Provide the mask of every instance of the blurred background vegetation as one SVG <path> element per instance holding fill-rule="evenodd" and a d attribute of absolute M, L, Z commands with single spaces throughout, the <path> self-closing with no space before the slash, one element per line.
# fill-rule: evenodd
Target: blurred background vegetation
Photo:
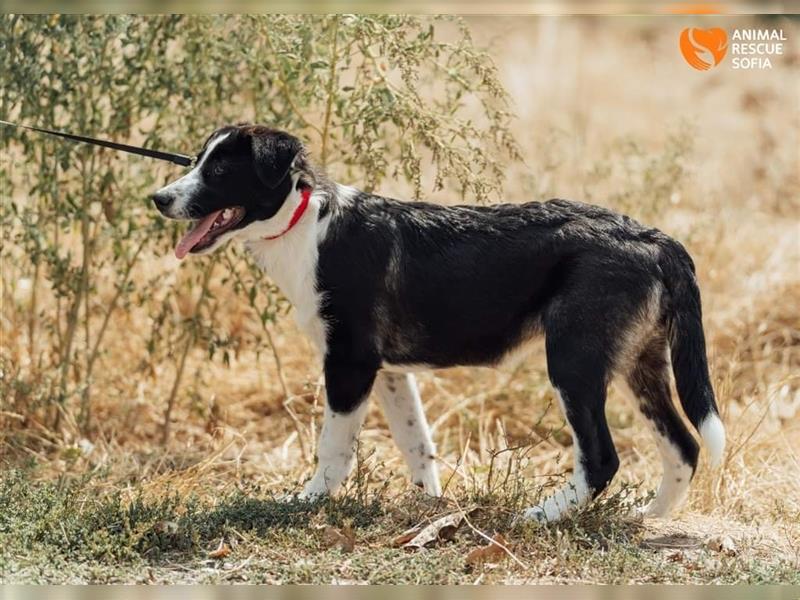
<path fill-rule="evenodd" d="M 18 122 L 193 153 L 217 125 L 245 120 L 269 124 L 292 132 L 306 140 L 320 165 L 334 175 L 373 191 L 385 177 L 409 181 L 415 197 L 452 181 L 465 198 L 483 202 L 500 191 L 503 161 L 519 158 L 510 130 L 506 96 L 489 56 L 473 48 L 468 30 L 456 20 L 399 16 L 325 16 L 147 17 L 5 16 L 0 23 L 1 114 Z M 106 376 L 130 384 L 154 374 L 154 363 L 174 382 L 167 395 L 162 438 L 166 441 L 174 402 L 180 394 L 188 353 L 199 347 L 228 363 L 230 351 L 273 349 L 268 325 L 287 309 L 278 292 L 232 247 L 208 260 L 189 263 L 171 283 L 160 276 L 134 277 L 144 258 L 167 253 L 180 226 L 166 222 L 151 211 L 145 197 L 175 170 L 119 154 L 4 128 L 0 136 L 10 160 L 3 162 L 4 199 L 0 216 L 6 234 L 3 255 L 5 292 L 25 295 L 25 329 L 4 350 L 0 393 L 9 411 L 33 416 L 58 431 L 65 417 L 85 435 L 92 431 L 94 391 Z M 230 335 L 213 326 L 221 300 L 208 289 L 215 273 L 236 289 L 263 327 L 253 336 Z M 135 306 L 147 310 L 145 344 L 128 343 L 129 357 L 97 370 L 108 350 L 110 322 Z M 175 289 L 193 300 L 188 315 L 175 316 Z M 431 181 L 423 182 L 422 160 L 434 165 Z M 450 29 L 449 41 L 439 41 L 437 27 Z M 280 372 L 284 396 L 290 395 Z M 21 162 L 38 168 L 17 168 Z"/>

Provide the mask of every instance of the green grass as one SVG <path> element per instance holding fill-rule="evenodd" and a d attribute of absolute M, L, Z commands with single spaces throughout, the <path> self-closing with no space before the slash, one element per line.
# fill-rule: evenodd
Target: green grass
<path fill-rule="evenodd" d="M 218 495 L 214 501 L 167 494 L 148 498 L 136 493 L 102 492 L 102 479 L 81 478 L 40 483 L 22 471 L 11 471 L 0 478 L 0 581 L 7 583 L 216 582 L 287 583 L 373 582 L 378 583 L 563 582 L 588 581 L 614 583 L 641 582 L 800 583 L 796 566 L 786 559 L 745 553 L 731 557 L 718 554 L 698 542 L 689 549 L 655 548 L 645 542 L 654 535 L 643 523 L 623 517 L 630 505 L 627 490 L 606 497 L 559 526 L 513 525 L 513 515 L 520 498 L 469 494 L 443 503 L 411 491 L 392 496 L 385 490 L 352 489 L 342 497 L 315 502 L 281 501 L 255 486 Z M 456 504 L 467 511 L 472 528 L 464 522 L 451 540 L 414 553 L 391 545 L 396 536 L 409 527 L 457 509 Z M 490 535 L 501 531 L 521 565 L 510 558 L 482 566 L 469 566 L 464 559 L 469 551 L 486 543 L 474 529 Z M 352 554 L 328 545 L 323 534 L 325 527 L 352 527 L 356 542 Z M 223 559 L 208 558 L 222 538 L 233 548 Z"/>

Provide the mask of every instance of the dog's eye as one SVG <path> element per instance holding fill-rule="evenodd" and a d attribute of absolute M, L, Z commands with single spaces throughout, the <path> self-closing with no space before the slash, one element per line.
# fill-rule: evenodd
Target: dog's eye
<path fill-rule="evenodd" d="M 215 176 L 220 176 L 224 174 L 224 169 L 223 165 L 215 165 L 212 170 L 212 175 Z"/>

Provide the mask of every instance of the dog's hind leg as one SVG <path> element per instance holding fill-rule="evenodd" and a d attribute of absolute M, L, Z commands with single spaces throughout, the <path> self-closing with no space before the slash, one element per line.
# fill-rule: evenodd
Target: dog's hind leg
<path fill-rule="evenodd" d="M 658 333 L 645 346 L 640 356 L 625 378 L 627 390 L 635 399 L 635 403 L 650 427 L 662 459 L 663 476 L 655 498 L 643 511 L 644 516 L 660 517 L 665 516 L 681 502 L 685 495 L 697 465 L 699 448 L 677 411 L 672 401 L 670 391 L 669 365 L 666 358 L 667 346 L 664 336 Z"/>
<path fill-rule="evenodd" d="M 418 390 L 415 378 L 412 374 L 398 374 L 381 371 L 376 378 L 375 389 L 381 402 L 389 427 L 395 442 L 401 451 L 410 469 L 412 481 L 430 495 L 438 497 L 442 494 L 435 457 L 435 449 Z"/>
<path fill-rule="evenodd" d="M 557 323 L 547 331 L 546 347 L 549 377 L 555 389 L 565 416 L 573 432 L 574 467 L 570 482 L 539 504 L 526 510 L 523 517 L 550 522 L 557 521 L 573 510 L 586 504 L 605 489 L 618 469 L 619 461 L 610 433 L 604 412 L 606 397 L 608 364 L 602 343 L 590 344 L 580 330 L 581 323 L 569 323 L 560 328 Z"/>
<path fill-rule="evenodd" d="M 605 396 L 605 391 L 596 386 L 591 393 L 562 385 L 556 388 L 556 393 L 569 424 L 573 431 L 573 449 L 574 461 L 573 474 L 567 484 L 537 505 L 525 510 L 523 517 L 548 522 L 558 521 L 572 511 L 585 505 L 606 488 L 618 469 L 619 462 L 603 412 L 604 402 L 597 399 Z M 588 405 L 583 402 L 588 399 Z"/>

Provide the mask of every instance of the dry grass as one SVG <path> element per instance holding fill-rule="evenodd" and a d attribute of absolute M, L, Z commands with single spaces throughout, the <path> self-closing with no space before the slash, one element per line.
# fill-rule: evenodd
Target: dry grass
<path fill-rule="evenodd" d="M 456 368 L 419 376 L 421 391 L 435 435 L 450 506 L 427 503 L 408 488 L 404 467 L 378 408 L 372 408 L 362 434 L 360 473 L 340 504 L 298 509 L 300 518 L 258 528 L 259 518 L 280 510 L 267 502 L 242 518 L 231 490 L 241 489 L 254 499 L 293 489 L 313 471 L 312 452 L 321 415 L 320 368 L 290 319 L 281 319 L 272 332 L 291 396 L 284 400 L 272 355 L 243 352 L 228 367 L 207 361 L 202 349 L 191 353 L 167 448 L 157 441 L 171 378 L 158 363 L 149 376 L 128 377 L 130 363 L 140 360 L 150 312 L 135 307 L 114 319 L 109 351 L 102 359 L 91 441 L 79 433 L 69 410 L 59 435 L 11 407 L 0 415 L 4 464 L 25 467 L 25 486 L 53 499 L 37 516 L 9 509 L 0 528 L 7 535 L 17 518 L 41 519 L 45 531 L 69 484 L 76 513 L 118 496 L 121 515 L 136 497 L 146 503 L 176 493 L 176 505 L 152 511 L 143 529 L 173 518 L 188 537 L 155 557 L 149 551 L 165 544 L 137 541 L 129 555 L 108 558 L 44 536 L 29 538 L 48 550 L 28 555 L 12 542 L 0 554 L 0 580 L 143 581 L 510 581 L 795 581 L 800 563 L 800 376 L 800 274 L 797 79 L 797 28 L 783 20 L 791 52 L 770 71 L 692 71 L 678 57 L 677 38 L 684 21 L 483 19 L 470 21 L 477 41 L 489 45 L 519 112 L 517 135 L 528 165 L 512 169 L 506 189 L 509 202 L 558 196 L 612 205 L 685 241 L 696 262 L 703 295 L 712 374 L 730 442 L 723 469 L 713 473 L 703 463 L 685 505 L 671 522 L 626 522 L 617 502 L 628 498 L 627 484 L 638 498 L 657 485 L 661 467 L 654 446 L 630 408 L 613 392 L 607 409 L 622 465 L 609 500 L 562 526 L 543 529 L 510 527 L 512 509 L 539 493 L 571 465 L 570 440 L 547 383 L 540 350 L 511 372 Z M 475 572 L 463 566 L 466 550 L 486 542 L 464 526 L 453 543 L 412 556 L 388 547 L 391 538 L 412 524 L 456 507 L 480 509 L 472 519 L 482 531 L 502 530 L 524 567 L 510 560 Z M 3 354 L 12 361 L 25 361 L 25 297 L 2 305 Z M 368 515 L 357 529 L 356 552 L 344 562 L 338 550 L 324 548 L 313 525 L 350 519 Z M 216 323 L 231 336 L 257 332 L 259 325 L 247 306 L 232 300 Z M 240 541 L 229 561 L 207 560 L 201 549 L 219 534 Z M 175 259 L 149 255 L 140 266 L 141 274 L 182 277 Z M 705 548 L 708 539 L 728 535 L 735 541 L 735 557 Z M 174 318 L 186 317 L 193 299 L 173 298 Z M 216 280 L 211 287 L 222 298 L 230 292 Z M 61 482 L 50 491 L 30 480 Z M 408 190 L 385 188 L 384 193 L 403 195 Z M 522 443 L 522 450 L 496 452 Z M 111 533 L 108 544 L 123 543 Z"/>

